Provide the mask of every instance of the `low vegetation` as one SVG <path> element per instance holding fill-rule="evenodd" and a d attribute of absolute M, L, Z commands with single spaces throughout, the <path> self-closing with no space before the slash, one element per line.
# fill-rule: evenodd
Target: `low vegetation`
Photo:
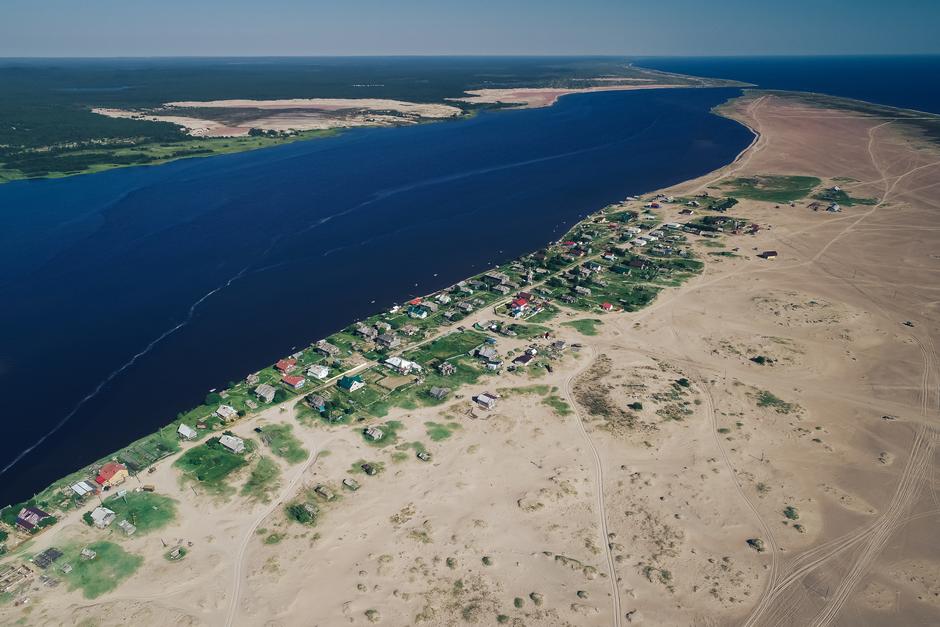
<path fill-rule="evenodd" d="M 754 200 L 779 203 L 787 203 L 804 198 L 810 194 L 812 190 L 821 184 L 821 180 L 815 177 L 805 176 L 765 175 L 759 176 L 739 178 L 728 181 L 722 185 L 723 190 L 737 197 Z"/>
<path fill-rule="evenodd" d="M 260 435 L 261 441 L 269 447 L 272 453 L 284 459 L 292 465 L 306 460 L 309 455 L 308 451 L 302 447 L 302 443 L 292 432 L 292 428 L 289 424 L 265 425 Z"/>
<path fill-rule="evenodd" d="M 123 581 L 135 573 L 143 562 L 143 557 L 127 552 L 115 543 L 104 541 L 92 543 L 86 546 L 76 545 L 64 548 L 60 563 L 69 563 L 72 567 L 71 572 L 61 575 L 70 590 L 80 589 L 85 598 L 93 599 L 113 590 Z M 80 555 L 82 548 L 87 548 L 96 553 L 94 559 L 85 559 Z"/>
<path fill-rule="evenodd" d="M 247 465 L 247 461 L 243 455 L 235 454 L 223 448 L 218 442 L 217 437 L 209 440 L 203 445 L 194 447 L 188 450 L 174 462 L 174 466 L 181 470 L 184 480 L 197 483 L 210 493 L 221 494 L 231 493 L 232 489 L 228 484 L 227 479 L 234 472 Z"/>
<path fill-rule="evenodd" d="M 176 502 L 169 497 L 150 492 L 140 491 L 142 492 L 128 492 L 124 497 L 114 497 L 104 501 L 104 506 L 116 513 L 116 520 L 127 520 L 137 528 L 137 534 L 145 534 L 164 527 L 176 518 Z"/>
<path fill-rule="evenodd" d="M 270 501 L 271 493 L 279 487 L 280 483 L 280 470 L 276 463 L 269 458 L 263 456 L 258 459 L 241 491 L 242 495 L 247 497 L 252 500 L 266 503 Z"/>
<path fill-rule="evenodd" d="M 561 323 L 565 326 L 568 326 L 575 329 L 580 333 L 587 336 L 594 336 L 598 335 L 597 327 L 602 324 L 602 321 L 598 319 L 581 319 L 579 320 L 569 321 Z"/>
<path fill-rule="evenodd" d="M 777 412 L 783 414 L 787 414 L 792 412 L 797 409 L 796 405 L 786 402 L 768 391 L 760 391 L 757 395 L 757 403 L 758 407 L 772 408 Z"/>

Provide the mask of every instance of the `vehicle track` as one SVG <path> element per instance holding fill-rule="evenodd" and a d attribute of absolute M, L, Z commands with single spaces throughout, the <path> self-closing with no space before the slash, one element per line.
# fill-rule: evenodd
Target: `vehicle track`
<path fill-rule="evenodd" d="M 613 606 L 613 624 L 617 627 L 622 625 L 622 613 L 619 584 L 612 552 L 607 520 L 604 492 L 604 479 L 602 462 L 599 454 L 585 427 L 582 413 L 572 393 L 572 382 L 592 365 L 596 357 L 596 351 L 593 346 L 588 346 L 591 353 L 591 359 L 585 367 L 577 371 L 567 378 L 565 384 L 565 393 L 568 402 L 574 412 L 580 433 L 591 451 L 594 463 L 596 491 L 596 504 L 599 527 L 601 531 L 603 544 L 610 574 L 611 593 Z"/>

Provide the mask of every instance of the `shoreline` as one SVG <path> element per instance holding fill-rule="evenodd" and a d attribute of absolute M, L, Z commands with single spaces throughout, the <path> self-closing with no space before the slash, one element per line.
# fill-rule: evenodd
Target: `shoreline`
<path fill-rule="evenodd" d="M 68 478 L 74 477 L 84 472 L 85 469 L 101 464 L 114 457 L 117 453 L 135 445 L 137 443 L 146 440 L 155 434 L 161 432 L 170 426 L 172 426 L 178 421 L 171 421 L 168 424 L 152 433 L 132 441 L 123 447 L 104 456 L 70 473 L 63 478 L 61 478 L 37 492 L 32 496 L 34 498 L 48 491 L 51 487 L 56 485 Z M 750 150 L 753 148 L 756 143 L 758 136 L 754 137 L 749 145 L 742 149 L 735 157 L 735 159 L 720 168 L 704 174 L 691 181 L 694 181 L 706 176 L 718 175 L 736 163 Z M 586 222 L 595 216 L 603 212 L 606 207 L 602 207 L 586 213 L 586 214 L 572 223 L 572 224 L 566 233 L 570 233 L 580 225 Z M 659 188 L 642 193 L 642 195 L 647 195 L 659 193 L 662 189 L 667 189 L 676 188 L 685 185 L 690 182 L 689 180 L 685 181 L 681 181 L 664 188 Z M 564 235 L 557 239 L 545 242 L 540 248 L 544 248 L 560 241 L 563 239 Z M 335 332 L 336 334 L 340 332 L 351 324 L 354 324 L 358 321 L 351 321 L 340 328 L 340 330 Z M 8 507 L 16 504 L 6 504 L 4 505 L 0 505 L 0 511 Z M 737 96 L 718 106 L 723 106 L 737 98 L 742 96 Z M 715 115 L 721 115 L 713 109 L 711 113 Z M 741 124 L 744 126 L 753 132 L 754 132 L 747 124 Z M 418 298 L 426 297 L 428 295 L 417 295 Z M 577 95 L 574 93 L 570 94 L 566 93 L 561 96 L 572 95 Z M 520 256 L 524 256 L 527 254 L 531 254 L 532 250 L 528 253 L 524 253 Z M 416 296 L 412 294 L 407 297 L 412 298 Z M 732 120 L 740 124 L 742 123 L 738 120 Z M 474 276 L 478 276 L 483 273 L 478 273 L 478 275 L 472 275 Z M 443 121 L 455 121 L 451 119 Z M 186 413 L 185 409 L 181 414 Z M 309 390 L 305 392 L 305 394 L 309 393 Z M 505 263 L 511 263 L 511 260 Z M 49 435 L 47 434 L 43 439 Z M 340 378 L 338 376 L 334 378 Z M 557 102 L 557 97 L 555 102 Z M 446 287 L 442 289 L 447 289 Z M 438 292 L 442 290 L 437 290 Z"/>
<path fill-rule="evenodd" d="M 562 89 L 530 87 L 494 91 L 527 92 L 559 92 L 548 102 L 531 106 L 525 104 L 518 106 L 498 101 L 473 101 L 464 96 L 447 98 L 446 102 L 459 102 L 470 107 L 453 116 L 422 118 L 416 121 L 403 121 L 387 120 L 383 123 L 341 124 L 332 125 L 327 128 L 309 128 L 286 134 L 279 131 L 277 136 L 263 135 L 249 135 L 247 129 L 236 135 L 195 134 L 185 141 L 172 146 L 180 150 L 193 149 L 194 153 L 175 156 L 161 156 L 159 150 L 152 156 L 153 146 L 146 144 L 140 147 L 140 154 L 153 159 L 147 162 L 131 163 L 98 164 L 80 172 L 50 172 L 42 176 L 20 176 L 0 171 L 0 185 L 21 181 L 53 180 L 128 168 L 157 166 L 188 159 L 205 158 L 269 148 L 301 141 L 308 141 L 334 136 L 347 130 L 359 128 L 391 128 L 443 122 L 457 122 L 471 119 L 488 106 L 495 106 L 501 110 L 507 110 L 553 106 L 562 96 L 592 93 L 603 91 L 630 91 L 683 88 L 731 88 L 744 89 L 746 84 L 710 84 L 704 79 L 697 84 L 651 85 L 626 85 Z M 103 111 L 121 112 L 113 117 L 130 118 L 136 116 L 153 121 L 159 121 L 155 115 L 126 110 L 99 107 L 93 111 L 98 115 L 104 115 Z M 230 128 L 219 122 L 188 117 L 191 122 L 206 122 L 207 127 Z M 248 144 L 231 146 L 214 145 L 222 142 Z M 443 103 L 431 103 L 427 106 L 452 107 Z M 467 90 L 464 95 L 492 90 Z M 125 153 L 134 152 L 135 148 L 124 148 Z M 184 129 L 191 128 L 183 124 L 176 124 Z M 232 100 L 239 103 L 248 102 L 243 100 Z M 419 107 L 421 103 L 409 103 Z"/>
<path fill-rule="evenodd" d="M 931 404 L 931 313 L 910 310 L 923 294 L 892 289 L 893 265 L 856 288 L 853 242 L 831 247 L 864 219 L 886 239 L 867 259 L 878 260 L 900 240 L 892 222 L 923 210 L 892 194 L 898 181 L 925 168 L 912 162 L 886 174 L 884 188 L 862 167 L 847 171 L 808 160 L 812 147 L 788 161 L 759 146 L 778 146 L 780 125 L 768 124 L 732 162 L 700 177 L 643 194 L 669 192 L 679 196 L 742 170 L 751 177 L 780 171 L 773 164 L 792 163 L 797 173 L 817 175 L 880 201 L 836 215 L 810 212 L 805 195 L 798 209 L 775 211 L 772 200 L 750 202 L 739 211 L 766 227 L 758 234 L 693 240 L 704 269 L 629 315 L 564 308 L 558 318 L 570 322 L 603 317 L 602 336 L 586 337 L 551 322 L 553 334 L 585 345 L 556 362 L 556 375 L 506 376 L 458 386 L 461 391 L 505 390 L 500 411 L 484 413 L 482 425 L 449 406 L 401 407 L 391 415 L 412 427 L 404 441 L 423 436 L 422 420 L 460 420 L 452 442 L 434 443 L 432 463 L 399 463 L 382 480 L 356 475 L 364 487 L 359 496 L 344 492 L 337 505 L 321 501 L 325 518 L 313 537 L 276 511 L 297 498 L 296 485 L 333 485 L 363 458 L 391 461 L 347 423 L 334 427 L 302 421 L 306 407 L 296 396 L 233 423 L 240 436 L 273 424 L 291 424 L 313 454 L 307 462 L 287 469 L 273 502 L 263 506 L 236 498 L 220 505 L 189 495 L 189 485 L 174 490 L 179 468 L 159 460 L 153 480 L 159 493 L 179 498 L 183 524 L 169 530 L 197 543 L 183 574 L 160 561 L 158 540 L 110 539 L 154 560 L 113 596 L 37 598 L 49 622 L 59 613 L 78 618 L 106 610 L 214 623 L 256 624 L 342 610 L 399 624 L 426 605 L 448 615 L 452 597 L 424 597 L 438 583 L 486 581 L 473 592 L 511 615 L 514 594 L 578 622 L 609 623 L 610 612 L 672 623 L 707 612 L 720 622 L 749 623 L 790 610 L 808 624 L 816 613 L 858 612 L 862 620 L 884 617 L 903 592 L 909 619 L 936 609 L 931 599 L 917 604 L 918 583 L 907 574 L 935 565 L 930 519 L 914 526 L 918 490 L 929 487 L 934 408 Z M 642 399 L 641 414 L 662 430 L 636 430 L 630 437 L 609 429 L 577 396 L 584 376 L 624 387 L 647 386 L 640 395 L 616 396 L 618 404 Z M 43 534 L 31 550 L 100 535 L 81 526 L 78 508 Z M 709 257 L 703 244 L 727 240 L 728 246 L 780 248 L 781 260 L 767 261 L 750 254 Z M 688 417 L 655 419 L 653 396 L 678 394 L 692 408 Z M 794 590 L 829 575 L 840 593 L 808 605 Z M 888 598 L 849 596 L 872 585 L 844 574 L 846 560 L 859 564 Z M 538 412 L 537 384 L 556 393 L 574 414 Z M 868 382 L 872 368 L 887 360 L 907 366 L 877 391 Z M 923 402 L 893 385 L 919 376 L 918 350 L 924 351 Z M 318 564 L 349 575 L 319 582 L 291 577 Z M 730 566 L 709 574 L 719 595 L 694 595 L 713 559 Z M 387 591 L 410 572 L 414 599 L 389 599 Z M 842 155 L 864 145 L 864 125 L 845 122 L 835 137 L 862 137 Z M 675 554 L 658 560 L 663 533 L 657 525 L 669 522 Z M 434 555 L 441 568 L 429 567 L 427 584 L 413 568 L 417 557 Z M 592 368 L 606 353 L 615 370 L 596 375 Z M 614 212 L 606 206 L 573 225 L 572 229 Z M 887 335 L 909 310 L 917 323 Z M 819 558 L 800 574 L 787 569 L 809 556 Z M 777 349 L 772 366 L 748 359 Z M 473 317 L 496 317 L 495 298 Z M 890 534 L 868 535 L 863 530 L 890 523 Z M 182 453 L 201 447 L 202 438 L 182 444 Z M 580 566 L 600 571 L 601 578 L 584 577 Z M 878 208 L 890 201 L 892 214 L 879 218 Z M 925 172 L 907 191 L 931 181 Z M 580 433 L 586 448 L 564 439 Z M 843 545 L 822 559 L 819 549 Z M 881 145 L 892 151 L 894 132 Z M 830 278 L 812 281 L 819 269 Z M 193 575 L 211 572 L 210 583 Z M 649 533 L 641 521 L 658 523 Z M 500 338 L 500 349 L 515 342 Z"/>

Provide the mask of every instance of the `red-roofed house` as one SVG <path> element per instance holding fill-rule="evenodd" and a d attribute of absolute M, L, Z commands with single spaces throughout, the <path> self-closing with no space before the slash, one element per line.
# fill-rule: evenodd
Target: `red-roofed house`
<path fill-rule="evenodd" d="M 417 297 L 408 302 L 409 305 L 416 306 L 422 303 L 422 299 L 421 297 Z"/>
<path fill-rule="evenodd" d="M 103 487 L 110 487 L 118 485 L 124 482 L 128 476 L 127 468 L 124 465 L 117 462 L 108 462 L 102 466 L 95 481 Z"/>
<path fill-rule="evenodd" d="M 305 383 L 305 379 L 303 377 L 292 375 L 287 375 L 282 377 L 281 381 L 285 384 L 295 389 L 301 389 Z"/>
<path fill-rule="evenodd" d="M 528 300 L 524 298 L 515 298 L 511 304 L 513 308 L 524 309 L 528 304 Z"/>
<path fill-rule="evenodd" d="M 613 305 L 610 303 L 606 302 L 601 305 L 602 310 L 606 311 L 610 311 L 613 309 Z"/>
<path fill-rule="evenodd" d="M 282 373 L 286 374 L 291 371 L 295 368 L 297 363 L 296 359 L 281 359 L 276 363 L 275 368 Z"/>

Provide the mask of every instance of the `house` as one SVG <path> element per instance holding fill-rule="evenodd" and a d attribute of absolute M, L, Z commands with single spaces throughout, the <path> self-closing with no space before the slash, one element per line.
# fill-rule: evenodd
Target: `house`
<path fill-rule="evenodd" d="M 115 512 L 103 506 L 99 506 L 92 511 L 90 515 L 93 525 L 100 529 L 106 528 L 108 526 L 112 523 L 116 516 Z"/>
<path fill-rule="evenodd" d="M 492 285 L 496 285 L 509 283 L 510 279 L 506 274 L 499 272 L 488 272 L 482 276 L 484 281 Z"/>
<path fill-rule="evenodd" d="M 591 289 L 579 285 L 574 287 L 574 292 L 582 296 L 589 296 L 592 294 Z"/>
<path fill-rule="evenodd" d="M 377 441 L 381 440 L 384 436 L 384 432 L 379 427 L 372 426 L 365 429 L 364 433 L 366 437 L 373 441 Z"/>
<path fill-rule="evenodd" d="M 131 523 L 125 519 L 119 522 L 117 526 L 124 532 L 125 536 L 132 536 L 137 530 L 136 526 Z"/>
<path fill-rule="evenodd" d="M 371 464 L 367 463 L 360 464 L 360 466 L 364 473 L 369 476 L 373 476 L 378 473 L 378 469 Z"/>
<path fill-rule="evenodd" d="M 16 518 L 16 526 L 28 532 L 32 532 L 36 530 L 44 520 L 52 518 L 52 515 L 34 506 L 28 506 L 21 509 Z"/>
<path fill-rule="evenodd" d="M 420 460 L 425 462 L 430 461 L 431 457 L 430 453 L 426 452 L 428 451 L 421 450 L 416 453 L 416 457 Z"/>
<path fill-rule="evenodd" d="M 502 295 L 507 295 L 512 292 L 509 286 L 501 284 L 492 286 L 492 290 Z"/>
<path fill-rule="evenodd" d="M 81 550 L 80 555 L 81 559 L 87 561 L 94 560 L 97 555 L 96 551 L 86 547 Z"/>
<path fill-rule="evenodd" d="M 479 348 L 475 351 L 475 355 L 480 358 L 486 360 L 492 360 L 498 358 L 498 352 L 496 349 L 489 346 L 486 346 Z"/>
<path fill-rule="evenodd" d="M 215 412 L 223 421 L 228 422 L 234 420 L 238 417 L 238 412 L 232 407 L 228 405 L 220 405 Z"/>
<path fill-rule="evenodd" d="M 356 326 L 355 333 L 359 336 L 369 340 L 374 340 L 377 336 L 379 332 L 374 327 L 370 327 L 361 323 Z"/>
<path fill-rule="evenodd" d="M 194 429 L 184 424 L 180 424 L 178 428 L 177 433 L 180 438 L 184 440 L 192 440 L 196 438 L 198 434 Z"/>
<path fill-rule="evenodd" d="M 428 314 L 428 310 L 426 308 L 419 306 L 411 306 L 408 310 L 408 317 L 416 319 L 423 319 L 427 318 Z"/>
<path fill-rule="evenodd" d="M 223 434 L 218 440 L 219 444 L 233 453 L 240 454 L 245 451 L 245 445 L 244 440 L 235 436 L 227 434 Z"/>
<path fill-rule="evenodd" d="M 318 485 L 314 490 L 316 494 L 317 494 L 325 500 L 329 501 L 334 499 L 335 496 L 331 490 L 326 486 L 322 485 Z"/>
<path fill-rule="evenodd" d="M 354 392 L 365 386 L 365 384 L 360 375 L 350 376 L 346 375 L 339 380 L 337 384 L 340 388 L 350 392 Z"/>
<path fill-rule="evenodd" d="M 272 402 L 275 396 L 276 391 L 274 387 L 265 383 L 255 388 L 254 393 L 258 398 L 267 403 Z"/>
<path fill-rule="evenodd" d="M 604 303 L 600 305 L 601 309 L 608 312 L 613 310 L 613 306 L 612 304 L 608 302 L 604 302 Z"/>
<path fill-rule="evenodd" d="M 315 347 L 316 351 L 328 357 L 335 357 L 340 355 L 341 351 L 338 347 L 330 343 L 325 340 L 321 340 L 316 343 Z"/>
<path fill-rule="evenodd" d="M 305 384 L 305 380 L 303 377 L 294 375 L 285 375 L 280 381 L 293 389 L 298 389 L 302 388 Z"/>
<path fill-rule="evenodd" d="M 246 378 L 246 384 L 250 386 L 256 385 L 259 383 L 260 379 L 259 375 L 256 373 L 251 373 Z"/>
<path fill-rule="evenodd" d="M 401 339 L 392 333 L 383 333 L 376 338 L 376 343 L 387 349 L 393 349 L 397 347 L 401 344 Z"/>
<path fill-rule="evenodd" d="M 408 375 L 413 371 L 418 372 L 422 372 L 422 367 L 416 363 L 396 356 L 394 357 L 387 358 L 383 363 L 399 373 L 403 375 Z"/>
<path fill-rule="evenodd" d="M 433 313 L 439 311 L 439 305 L 431 301 L 425 301 L 422 303 L 422 307 Z"/>
<path fill-rule="evenodd" d="M 456 373 L 456 367 L 452 364 L 445 361 L 440 364 L 437 369 L 442 376 L 448 376 L 452 375 Z"/>
<path fill-rule="evenodd" d="M 111 487 L 121 484 L 128 477 L 128 473 L 127 469 L 124 465 L 117 462 L 108 462 L 102 466 L 95 480 L 101 487 Z"/>
<path fill-rule="evenodd" d="M 769 251 L 764 251 L 757 256 L 767 260 L 772 260 L 776 259 L 778 255 L 777 251 L 773 250 L 767 250 Z"/>
<path fill-rule="evenodd" d="M 647 268 L 647 262 L 642 259 L 637 257 L 630 260 L 627 265 L 631 268 L 635 268 L 641 270 Z"/>
<path fill-rule="evenodd" d="M 438 400 L 442 400 L 448 396 L 450 390 L 446 388 L 436 387 L 432 387 L 429 392 L 430 396 Z"/>
<path fill-rule="evenodd" d="M 525 353 L 513 359 L 513 363 L 525 366 L 529 364 L 535 357 L 533 354 Z"/>
<path fill-rule="evenodd" d="M 477 395 L 474 399 L 479 405 L 486 409 L 490 410 L 495 408 L 497 403 L 498 397 L 497 395 L 488 392 Z"/>
<path fill-rule="evenodd" d="M 297 359 L 281 359 L 275 364 L 275 368 L 280 372 L 284 374 L 288 373 L 295 369 L 297 363 Z"/>
<path fill-rule="evenodd" d="M 320 364 L 314 364 L 309 367 L 306 372 L 306 376 L 321 380 L 326 379 L 329 374 L 329 369 L 327 366 Z"/>
<path fill-rule="evenodd" d="M 344 478 L 342 482 L 343 486 L 352 491 L 358 490 L 360 486 L 354 479 L 348 477 Z"/>
<path fill-rule="evenodd" d="M 306 397 L 305 401 L 309 407 L 319 412 L 324 412 L 327 408 L 327 403 L 326 399 L 322 396 L 315 394 L 311 394 Z"/>
<path fill-rule="evenodd" d="M 84 497 L 90 494 L 98 494 L 98 486 L 86 480 L 84 480 L 70 486 L 71 490 L 79 497 Z"/>
<path fill-rule="evenodd" d="M 556 340 L 551 344 L 551 348 L 557 351 L 564 351 L 567 347 L 567 342 L 563 340 Z"/>

